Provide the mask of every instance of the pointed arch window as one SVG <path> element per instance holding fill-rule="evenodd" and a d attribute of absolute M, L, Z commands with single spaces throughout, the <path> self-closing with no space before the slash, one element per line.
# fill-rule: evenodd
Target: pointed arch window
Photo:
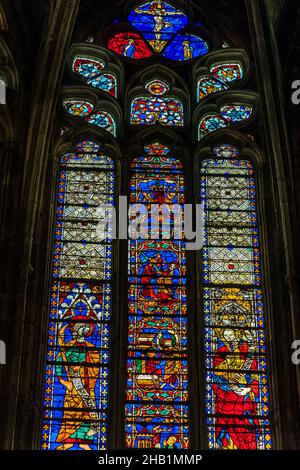
<path fill-rule="evenodd" d="M 109 49 L 130 59 L 144 59 L 155 54 L 159 54 L 168 59 L 175 61 L 182 61 L 191 60 L 209 53 L 209 44 L 197 31 L 197 25 L 189 24 L 189 20 L 187 15 L 184 10 L 179 9 L 168 3 L 161 0 L 157 0 L 139 4 L 135 9 L 130 12 L 127 23 L 128 31 L 124 32 L 118 32 L 109 39 L 108 44 Z M 187 27 L 189 27 L 189 32 L 185 32 Z M 133 27 L 136 31 L 131 31 Z M 192 33 L 193 28 L 196 32 Z"/>
<path fill-rule="evenodd" d="M 86 140 L 77 144 L 75 153 L 67 153 L 61 158 L 60 165 L 55 231 L 55 239 L 47 358 L 44 397 L 44 411 L 42 435 L 42 450 L 49 450 L 89 450 L 105 449 L 107 444 L 108 392 L 110 348 L 110 329 L 112 294 L 111 290 L 112 268 L 112 240 L 105 228 L 100 229 L 98 224 L 102 217 L 101 204 L 114 204 L 114 191 L 115 169 L 113 160 L 103 152 L 100 145 L 93 141 Z"/>
<path fill-rule="evenodd" d="M 189 444 L 188 411 L 187 316 L 185 243 L 181 241 L 164 239 L 162 230 L 158 231 L 156 237 L 151 226 L 151 239 L 143 238 L 129 241 L 129 283 L 128 352 L 126 406 L 126 436 L 127 448 L 187 448 Z M 131 185 L 130 202 L 134 204 L 145 204 L 150 213 L 155 204 L 165 204 L 171 211 L 171 204 L 184 204 L 183 168 L 181 162 L 172 157 L 169 148 L 159 143 L 146 146 L 144 156 L 134 159 L 131 165 Z"/>
<path fill-rule="evenodd" d="M 209 446 L 212 449 L 267 450 L 271 448 L 271 440 L 264 314 L 263 286 L 261 272 L 261 249 L 256 204 L 256 185 L 254 168 L 248 160 L 241 159 L 237 149 L 229 145 L 221 145 L 214 150 L 215 156 L 202 162 L 201 167 L 201 201 L 205 206 L 205 241 L 202 260 L 205 338 L 206 396 L 206 411 Z"/>
<path fill-rule="evenodd" d="M 212 94 L 219 93 L 223 91 L 229 90 L 233 85 L 240 81 L 244 78 L 244 72 L 243 68 L 240 63 L 236 62 L 237 63 L 231 62 L 233 63 L 224 63 L 212 65 L 209 67 L 207 67 L 207 74 L 200 76 L 197 82 L 197 100 L 198 102 L 206 98 Z"/>

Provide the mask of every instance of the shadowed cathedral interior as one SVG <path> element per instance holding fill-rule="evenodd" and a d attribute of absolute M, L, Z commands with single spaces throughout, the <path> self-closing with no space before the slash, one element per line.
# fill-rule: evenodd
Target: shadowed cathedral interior
<path fill-rule="evenodd" d="M 0 450 L 191 449 L 246 450 L 300 449 L 300 365 L 292 361 L 293 345 L 300 337 L 299 302 L 299 247 L 300 171 L 297 120 L 300 107 L 292 103 L 292 83 L 300 78 L 297 61 L 300 45 L 300 6 L 296 0 L 107 1 L 103 0 L 0 0 L 0 158 L 1 289 L 0 344 L 6 351 L 0 367 Z M 191 205 L 194 217 L 200 204 L 203 208 L 203 248 L 190 250 L 187 231 L 180 237 L 174 237 L 176 221 L 188 218 L 184 205 Z M 126 196 L 129 206 L 138 205 L 138 213 L 124 214 L 120 196 Z M 128 223 L 138 231 L 138 236 L 119 236 Z M 151 215 L 162 204 L 165 212 L 157 214 L 157 226 L 152 225 Z M 169 237 L 163 220 L 169 217 Z M 113 213 L 116 217 L 116 234 L 112 228 Z"/>

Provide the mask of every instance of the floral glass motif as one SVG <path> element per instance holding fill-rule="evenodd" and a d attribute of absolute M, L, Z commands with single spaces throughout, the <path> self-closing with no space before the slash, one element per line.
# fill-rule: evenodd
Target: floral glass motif
<path fill-rule="evenodd" d="M 149 57 L 153 55 L 152 51 L 149 48 L 143 39 L 137 33 L 129 32 L 123 32 L 117 34 L 109 40 L 108 45 L 108 49 L 109 49 L 125 57 L 132 59 L 144 59 Z"/>
<path fill-rule="evenodd" d="M 100 111 L 94 112 L 94 105 L 86 101 L 66 100 L 62 103 L 64 107 L 70 115 L 81 118 L 85 118 L 87 123 L 102 128 L 116 137 L 117 132 L 116 128 L 116 124 L 114 119 L 108 112 L 104 111 Z"/>
<path fill-rule="evenodd" d="M 139 239 L 129 241 L 129 286 L 128 353 L 126 403 L 125 417 L 126 423 L 126 442 L 128 448 L 150 448 L 184 449 L 189 447 L 188 411 L 187 317 L 185 241 L 163 240 L 161 228 L 156 239 Z M 145 203 L 150 210 L 153 204 L 165 203 L 167 207 L 177 201 L 184 204 L 184 194 L 183 168 L 179 161 L 169 156 L 170 149 L 158 143 L 146 146 L 146 155 L 133 160 L 131 167 L 131 182 L 130 203 Z"/>
<path fill-rule="evenodd" d="M 95 142 L 87 140 L 79 143 L 74 153 L 67 153 L 61 158 L 57 202 L 51 300 L 47 358 L 45 379 L 43 425 L 41 449 L 46 450 L 98 450 L 107 448 L 108 392 L 110 349 L 110 329 L 112 294 L 111 288 L 112 268 L 112 242 L 110 234 L 105 228 L 99 228 L 99 223 L 104 215 L 100 206 L 104 204 L 114 204 L 114 162 L 103 153 L 100 146 Z"/>
<path fill-rule="evenodd" d="M 243 77 L 243 70 L 240 64 L 236 63 L 231 63 L 233 64 L 223 64 L 215 65 L 211 67 L 210 71 L 214 77 L 215 78 L 225 83 L 233 83 L 242 79 Z"/>
<path fill-rule="evenodd" d="M 221 82 L 217 80 L 213 79 L 209 77 L 203 77 L 199 79 L 197 86 L 197 102 L 212 94 L 228 90 L 228 86 Z"/>
<path fill-rule="evenodd" d="M 226 450 L 271 450 L 271 434 L 269 408 L 268 378 L 264 322 L 264 304 L 262 290 L 261 265 L 261 255 L 256 204 L 256 189 L 254 169 L 250 162 L 239 158 L 239 150 L 229 145 L 221 145 L 214 150 L 216 158 L 204 161 L 201 166 L 201 201 L 205 207 L 205 223 L 203 257 L 202 266 L 204 293 L 205 353 L 206 379 L 206 414 L 209 448 Z"/>
<path fill-rule="evenodd" d="M 221 107 L 221 112 L 224 119 L 230 123 L 238 123 L 247 120 L 251 117 L 253 111 L 253 107 L 245 105 L 229 105 Z"/>
<path fill-rule="evenodd" d="M 118 33 L 108 41 L 108 48 L 126 57 L 137 59 L 147 58 L 153 54 L 152 50 L 156 53 L 161 53 L 169 59 L 178 61 L 189 60 L 206 54 L 209 50 L 208 44 L 202 38 L 195 34 L 181 33 L 188 26 L 188 19 L 186 13 L 161 0 L 157 0 L 142 4 L 133 10 L 129 15 L 128 19 L 130 24 L 137 32 Z"/>
<path fill-rule="evenodd" d="M 87 84 L 93 87 L 106 92 L 115 97 L 117 96 L 117 82 L 116 78 L 113 74 L 109 73 L 104 73 L 103 70 L 105 66 L 105 63 L 98 60 L 93 60 L 89 58 L 79 58 L 79 57 L 74 60 L 72 70 L 73 68 L 73 72 L 79 75 L 84 78 Z"/>
<path fill-rule="evenodd" d="M 150 96 L 152 97 L 143 96 L 145 97 L 139 97 L 134 99 L 131 106 L 131 124 L 138 125 L 150 125 L 161 124 L 167 126 L 183 126 L 184 123 L 183 106 L 180 100 L 176 98 L 156 97 Z"/>
<path fill-rule="evenodd" d="M 204 116 L 203 116 L 200 122 L 199 127 L 199 140 L 201 139 L 210 133 L 227 127 L 226 121 L 220 116 L 215 113 L 211 113 Z"/>

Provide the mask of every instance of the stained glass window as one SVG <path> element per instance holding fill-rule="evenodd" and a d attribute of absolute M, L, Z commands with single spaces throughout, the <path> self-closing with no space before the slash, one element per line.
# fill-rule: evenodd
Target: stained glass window
<path fill-rule="evenodd" d="M 129 241 L 129 310 L 127 383 L 126 400 L 126 440 L 128 448 L 185 448 L 189 447 L 188 423 L 187 311 L 185 243 L 179 240 L 163 239 L 162 229 L 159 230 L 158 236 L 155 240 L 151 226 L 151 239 L 142 238 Z M 146 154 L 133 160 L 131 167 L 131 187 L 130 200 L 131 204 L 144 203 L 149 210 L 156 204 L 166 204 L 168 208 L 173 203 L 184 204 L 184 192 L 183 169 L 181 163 L 170 156 L 170 150 L 158 142 L 145 147 Z"/>
<path fill-rule="evenodd" d="M 64 100 L 63 105 L 68 112 L 70 114 L 77 117 L 85 117 L 92 113 L 94 107 L 93 104 L 87 101 L 75 100 Z"/>
<path fill-rule="evenodd" d="M 143 59 L 152 56 L 153 54 L 143 39 L 137 33 L 131 32 L 123 32 L 117 34 L 109 40 L 108 44 L 108 48 L 113 51 L 128 58 L 135 59 Z"/>
<path fill-rule="evenodd" d="M 215 113 L 211 113 L 204 116 L 203 116 L 200 122 L 199 127 L 199 140 L 204 137 L 210 133 L 227 127 L 226 121 L 220 116 Z"/>
<path fill-rule="evenodd" d="M 89 140 L 77 144 L 76 152 L 64 154 L 60 163 L 59 183 L 56 214 L 55 237 L 47 360 L 45 380 L 43 426 L 42 433 L 42 450 L 90 450 L 106 449 L 107 440 L 108 386 L 109 374 L 111 305 L 112 299 L 111 285 L 112 271 L 112 241 L 106 229 L 99 227 L 99 222 L 103 217 L 101 204 L 114 204 L 114 162 L 105 155 L 97 143 Z"/>
<path fill-rule="evenodd" d="M 204 161 L 201 166 L 201 201 L 205 206 L 205 237 L 202 266 L 204 294 L 205 352 L 206 382 L 206 410 L 209 446 L 212 449 L 262 450 L 271 448 L 271 434 L 269 416 L 269 403 L 264 320 L 264 305 L 262 289 L 261 264 L 261 253 L 256 204 L 256 187 L 254 169 L 249 161 L 240 159 L 238 150 L 228 145 L 222 145 L 215 149 L 215 158 Z"/>
<path fill-rule="evenodd" d="M 116 124 L 114 119 L 109 113 L 105 111 L 101 111 L 93 112 L 94 108 L 93 104 L 87 101 L 73 100 L 64 100 L 63 105 L 69 114 L 81 118 L 85 118 L 87 123 L 102 128 L 115 136 L 117 133 Z"/>
<path fill-rule="evenodd" d="M 73 72 L 79 75 L 84 78 L 87 84 L 93 87 L 106 92 L 115 97 L 117 97 L 117 82 L 116 78 L 113 74 L 109 73 L 104 73 L 103 70 L 105 66 L 104 62 L 99 60 L 77 57 L 74 61 L 72 66 Z"/>
<path fill-rule="evenodd" d="M 160 53 L 164 56 L 172 60 L 180 61 L 193 59 L 201 56 L 209 52 L 209 47 L 206 41 L 196 34 L 187 33 L 183 32 L 186 28 L 188 24 L 188 19 L 185 12 L 161 0 L 156 0 L 139 5 L 130 13 L 128 19 L 129 23 L 137 32 L 118 33 L 108 41 L 108 48 L 126 57 L 134 59 L 141 59 L 149 57 L 154 53 Z"/>
<path fill-rule="evenodd" d="M 87 58 L 76 57 L 73 63 L 73 69 L 74 73 L 77 73 L 81 75 L 86 79 L 88 79 L 93 78 L 101 73 L 105 66 L 105 62 L 98 60 L 94 60 Z"/>
<path fill-rule="evenodd" d="M 211 94 L 220 92 L 228 90 L 228 86 L 221 82 L 217 80 L 211 78 L 207 76 L 208 77 L 203 77 L 199 79 L 197 86 L 197 100 L 198 102 Z"/>
<path fill-rule="evenodd" d="M 170 59 L 180 61 L 193 59 L 197 57 L 203 56 L 209 52 L 209 48 L 207 43 L 200 37 L 194 34 L 178 34 L 168 45 L 163 54 L 166 57 Z"/>
<path fill-rule="evenodd" d="M 177 98 L 164 96 L 169 90 L 169 86 L 166 82 L 156 79 L 146 84 L 146 89 L 150 94 L 150 96 L 145 95 L 145 96 L 135 98 L 132 102 L 131 107 L 131 124 L 138 125 L 148 125 L 161 124 L 167 126 L 184 126 L 184 111 L 182 102 Z"/>
<path fill-rule="evenodd" d="M 231 125 L 238 124 L 248 120 L 251 116 L 253 112 L 253 106 L 247 105 L 228 105 L 220 107 L 221 115 L 214 113 L 205 114 L 200 120 L 198 138 L 200 140 L 210 133 L 214 132 L 223 128 L 225 128 Z"/>
<path fill-rule="evenodd" d="M 87 118 L 87 122 L 90 124 L 100 127 L 109 132 L 115 136 L 116 136 L 116 125 L 114 120 L 110 114 L 106 112 L 102 111 L 98 111 Z"/>
<path fill-rule="evenodd" d="M 230 123 L 236 123 L 247 120 L 249 119 L 252 113 L 253 109 L 253 107 L 246 105 L 229 105 L 221 107 L 221 112 L 224 119 Z"/>

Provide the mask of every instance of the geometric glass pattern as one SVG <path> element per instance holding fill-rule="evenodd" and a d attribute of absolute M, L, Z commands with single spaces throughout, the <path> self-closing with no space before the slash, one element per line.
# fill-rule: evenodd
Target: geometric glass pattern
<path fill-rule="evenodd" d="M 188 20 L 187 16 L 184 12 L 161 0 L 156 0 L 142 4 L 129 13 L 128 19 L 130 26 L 134 28 L 136 32 L 117 33 L 108 42 L 108 48 L 121 55 L 134 59 L 143 59 L 153 55 L 153 52 L 157 54 L 161 53 L 165 57 L 172 60 L 181 61 L 193 59 L 201 56 L 209 52 L 208 44 L 200 37 L 196 34 L 192 34 L 183 32 L 188 25 Z"/>
<path fill-rule="evenodd" d="M 229 145 L 221 145 L 214 150 L 215 158 L 204 161 L 201 166 L 201 202 L 205 207 L 205 223 L 203 256 L 202 260 L 205 338 L 206 398 L 206 415 L 209 449 L 265 450 L 271 449 L 271 434 L 269 404 L 268 379 L 261 270 L 261 253 L 256 203 L 256 187 L 254 170 L 250 161 L 239 159 L 239 151 Z"/>
<path fill-rule="evenodd" d="M 230 123 L 232 123 L 232 124 L 246 120 L 248 120 L 252 114 L 253 108 L 252 106 L 240 105 L 229 105 L 221 107 L 221 113 L 224 119 Z"/>
<path fill-rule="evenodd" d="M 74 61 L 72 69 L 74 73 L 78 74 L 85 80 L 87 84 L 93 87 L 106 92 L 113 96 L 113 97 L 117 97 L 117 82 L 116 78 L 113 74 L 109 73 L 103 73 L 103 69 L 106 65 L 101 61 L 93 59 L 77 57 Z"/>
<path fill-rule="evenodd" d="M 89 140 L 78 143 L 75 153 L 67 153 L 62 157 L 60 165 L 56 218 L 48 345 L 45 379 L 43 424 L 41 449 L 46 450 L 94 450 L 105 449 L 107 444 L 108 390 L 110 350 L 110 329 L 112 294 L 111 290 L 112 268 L 112 240 L 106 228 L 98 223 L 104 218 L 102 204 L 114 204 L 114 162 L 102 152 L 100 145 Z"/>
<path fill-rule="evenodd" d="M 64 107 L 68 112 L 70 114 L 77 117 L 84 117 L 89 115 L 93 110 L 93 104 L 87 101 L 77 100 L 64 100 L 63 105 Z"/>
<path fill-rule="evenodd" d="M 160 96 L 166 94 L 170 89 L 170 87 L 165 81 L 156 79 L 158 80 L 152 80 L 145 85 L 145 89 L 151 94 Z"/>
<path fill-rule="evenodd" d="M 243 78 L 243 71 L 241 65 L 237 63 L 233 63 L 235 64 L 221 64 L 214 66 L 211 67 L 210 71 L 215 78 L 225 83 L 233 83 Z"/>
<path fill-rule="evenodd" d="M 76 117 L 85 118 L 85 121 L 89 124 L 97 126 L 102 128 L 116 137 L 117 130 L 115 121 L 109 113 L 105 111 L 101 111 L 93 112 L 94 108 L 93 104 L 87 101 L 75 100 L 64 100 L 63 105 L 69 114 Z"/>
<path fill-rule="evenodd" d="M 182 102 L 176 98 L 169 98 L 162 96 L 168 91 L 166 83 L 160 80 L 154 80 L 147 84 L 146 83 L 146 88 L 152 96 L 135 97 L 131 105 L 131 124 L 136 125 L 150 125 L 161 124 L 165 126 L 184 126 L 184 111 Z"/>
<path fill-rule="evenodd" d="M 104 129 L 109 132 L 113 135 L 116 136 L 116 126 L 115 122 L 110 114 L 106 112 L 102 111 L 99 111 L 94 113 L 86 119 L 89 124 L 95 125 Z"/>
<path fill-rule="evenodd" d="M 156 52 L 160 52 L 175 33 L 187 26 L 188 22 L 187 16 L 183 12 L 164 2 L 160 1 L 151 1 L 140 6 L 130 13 L 129 18 L 130 23 L 142 34 Z"/>
<path fill-rule="evenodd" d="M 126 422 L 126 444 L 128 448 L 171 448 L 184 449 L 189 447 L 188 411 L 187 314 L 185 241 L 165 238 L 161 226 L 158 230 L 151 226 L 149 239 L 142 235 L 138 240 L 129 240 L 129 301 L 127 378 L 125 418 Z M 130 204 L 144 204 L 150 210 L 157 204 L 164 204 L 171 210 L 170 204 L 184 204 L 184 189 L 183 170 L 181 162 L 169 156 L 170 149 L 158 143 L 146 146 L 146 154 L 133 160 L 131 168 Z"/>

